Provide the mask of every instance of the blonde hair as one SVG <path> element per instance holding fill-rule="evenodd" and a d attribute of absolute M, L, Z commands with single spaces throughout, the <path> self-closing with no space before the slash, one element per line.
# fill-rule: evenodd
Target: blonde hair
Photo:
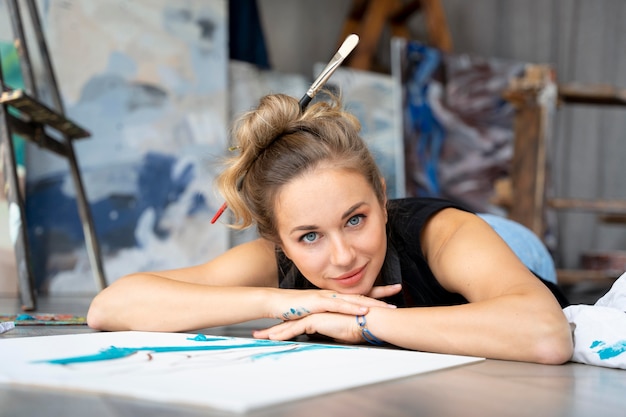
<path fill-rule="evenodd" d="M 337 97 L 329 95 L 330 100 L 312 104 L 303 113 L 296 98 L 281 94 L 263 96 L 257 109 L 244 114 L 236 123 L 233 132 L 233 140 L 239 152 L 227 160 L 229 166 L 217 177 L 217 185 L 234 216 L 233 229 L 244 229 L 256 223 L 259 235 L 280 244 L 276 227 L 275 199 L 281 187 L 296 177 L 314 169 L 323 163 L 362 174 L 371 185 L 382 205 L 385 200 L 385 192 L 381 174 L 365 143 L 359 135 L 360 123 L 353 115 L 343 110 Z"/>

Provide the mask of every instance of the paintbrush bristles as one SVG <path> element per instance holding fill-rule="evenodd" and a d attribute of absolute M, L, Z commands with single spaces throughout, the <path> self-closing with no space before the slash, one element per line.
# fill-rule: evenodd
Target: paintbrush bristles
<path fill-rule="evenodd" d="M 359 42 L 359 36 L 355 34 L 352 34 L 348 36 L 339 49 L 338 52 L 344 59 L 352 52 Z"/>
<path fill-rule="evenodd" d="M 346 38 L 336 54 L 333 57 L 318 77 L 310 87 L 306 94 L 310 98 L 312 99 L 349 54 L 350 54 L 359 42 L 359 37 L 355 34 L 351 34 Z"/>

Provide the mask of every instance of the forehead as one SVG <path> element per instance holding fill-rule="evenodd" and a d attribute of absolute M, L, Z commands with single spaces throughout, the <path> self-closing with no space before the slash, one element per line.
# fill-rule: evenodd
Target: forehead
<path fill-rule="evenodd" d="M 338 219 L 349 208 L 358 203 L 375 204 L 377 200 L 373 189 L 369 183 L 362 174 L 350 170 L 327 167 L 320 167 L 295 178 L 281 188 L 276 197 L 275 204 L 275 210 L 278 229 L 304 224 L 317 224 L 326 219 Z"/>

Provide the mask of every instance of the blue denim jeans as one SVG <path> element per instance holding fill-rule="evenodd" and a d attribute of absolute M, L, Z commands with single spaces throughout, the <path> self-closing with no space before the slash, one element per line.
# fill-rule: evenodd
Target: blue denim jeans
<path fill-rule="evenodd" d="M 521 224 L 497 215 L 482 213 L 478 215 L 490 225 L 500 236 L 527 267 L 537 275 L 545 280 L 556 284 L 557 280 L 555 266 L 552 257 L 545 246 L 537 236 L 530 230 Z"/>

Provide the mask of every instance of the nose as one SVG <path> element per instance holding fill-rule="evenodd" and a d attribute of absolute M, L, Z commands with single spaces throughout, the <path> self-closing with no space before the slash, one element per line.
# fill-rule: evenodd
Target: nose
<path fill-rule="evenodd" d="M 353 248 L 349 241 L 345 237 L 341 236 L 336 236 L 331 239 L 331 252 L 330 256 L 332 264 L 336 265 L 345 266 L 350 265 L 353 261 L 355 257 L 355 253 Z"/>

